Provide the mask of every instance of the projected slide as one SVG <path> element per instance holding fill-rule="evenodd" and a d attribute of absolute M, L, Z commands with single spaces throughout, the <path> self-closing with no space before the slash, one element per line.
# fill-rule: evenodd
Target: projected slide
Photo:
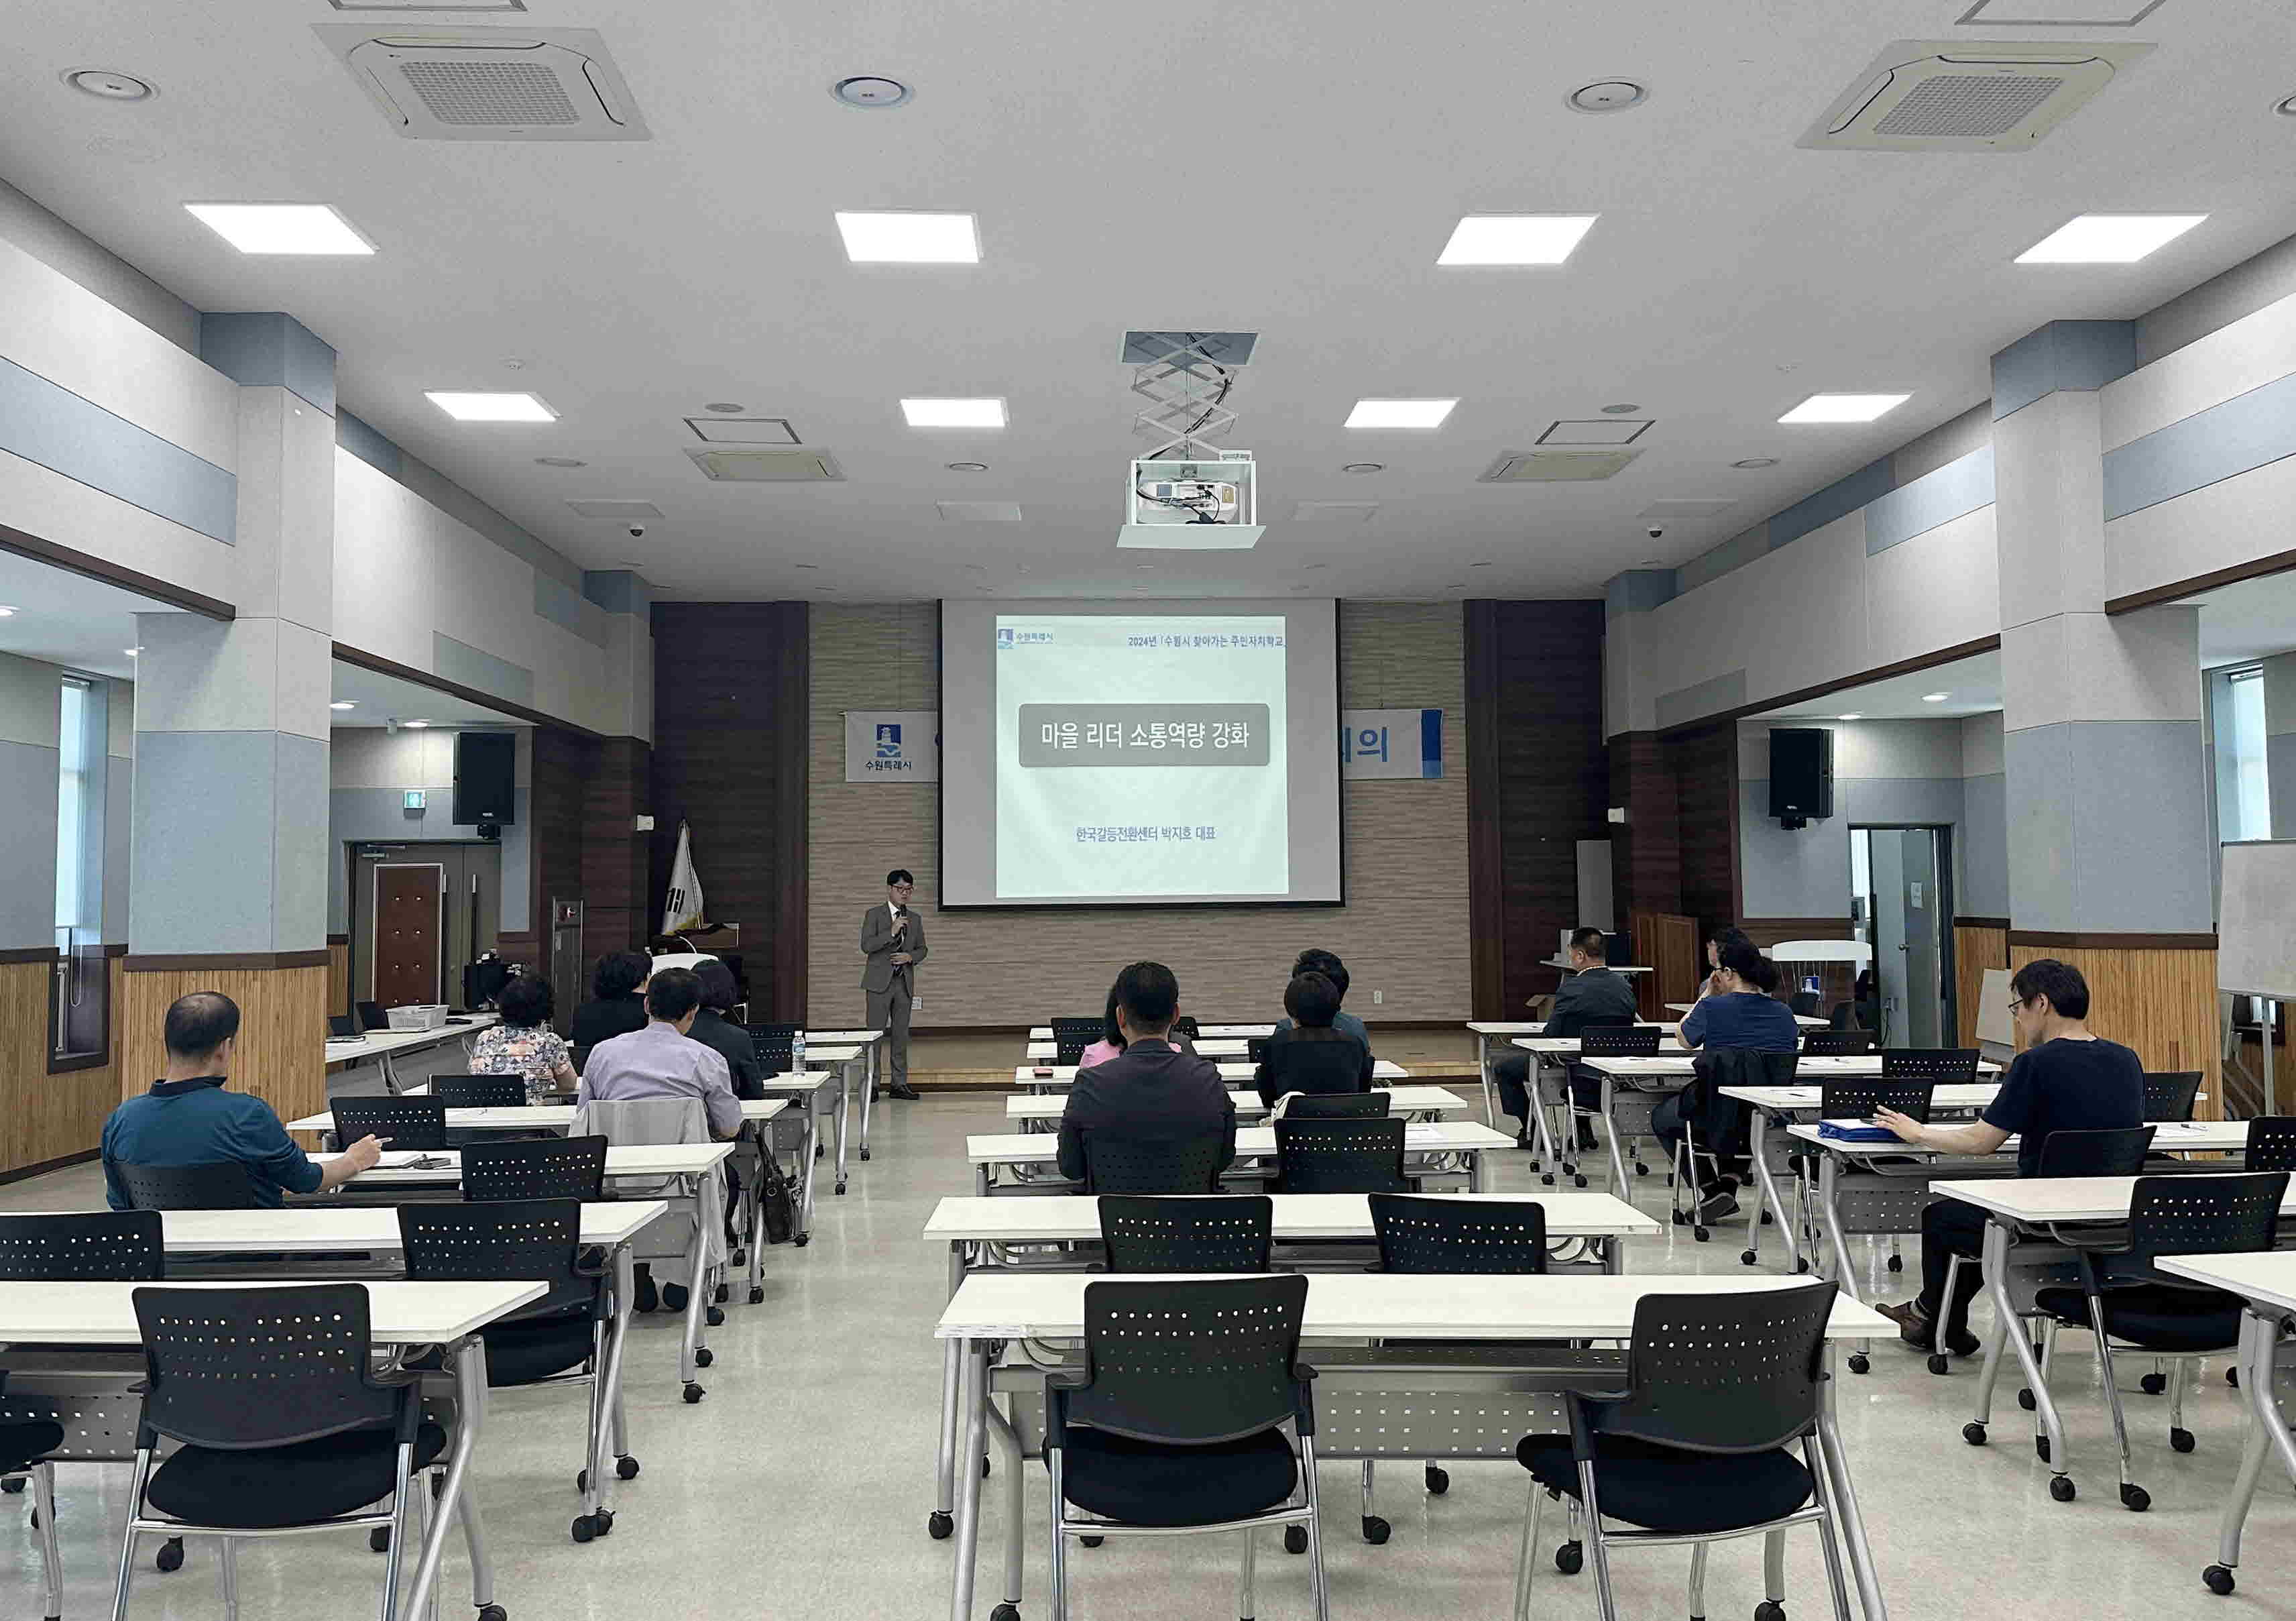
<path fill-rule="evenodd" d="M 1186 893 L 1283 896 L 1290 889 L 1286 753 L 1286 638 L 1283 617 L 999 616 L 996 623 L 996 855 L 1000 897 L 1013 895 L 1005 875 L 1021 876 L 1031 896 L 1122 898 Z"/>
<path fill-rule="evenodd" d="M 1324 601 L 943 602 L 941 621 L 943 748 L 940 904 L 957 907 L 1220 902 L 1333 902 L 1341 899 L 1335 603 Z"/>

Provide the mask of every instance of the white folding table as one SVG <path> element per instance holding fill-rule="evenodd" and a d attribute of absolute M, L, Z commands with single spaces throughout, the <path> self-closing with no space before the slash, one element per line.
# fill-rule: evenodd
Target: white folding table
<path fill-rule="evenodd" d="M 1222 1040 L 1244 1040 L 1272 1037 L 1275 1030 L 1273 1023 L 1260 1024 L 1201 1024 L 1198 1028 L 1198 1039 Z M 1050 1025 L 1037 1025 L 1030 1028 L 1027 1038 L 1030 1043 L 1046 1043 L 1054 1041 L 1054 1033 Z"/>
<path fill-rule="evenodd" d="M 430 1507 L 412 1592 L 405 1604 L 383 1612 L 408 1617 L 426 1616 L 451 1526 L 462 1514 L 473 1552 L 473 1602 L 483 1608 L 493 1601 L 490 1568 L 484 1558 L 475 1502 L 464 1503 L 470 1461 L 482 1427 L 487 1396 L 486 1357 L 479 1330 L 545 1295 L 546 1286 L 536 1281 L 366 1282 L 371 1343 L 378 1347 L 410 1350 L 438 1346 L 447 1353 L 454 1371 L 457 1418 L 443 1486 Z M 47 1345 L 134 1347 L 143 1343 L 133 1301 L 136 1289 L 292 1288 L 291 1284 L 0 1281 L 0 1341 L 12 1348 Z"/>
<path fill-rule="evenodd" d="M 1822 1030 L 1831 1028 L 1830 1022 L 1825 1018 L 1809 1016 L 1795 1015 L 1795 1019 L 1799 1026 L 1805 1030 Z M 1669 1011 L 1686 1016 L 1698 1005 L 1694 1002 L 1669 1002 L 1662 1005 Z"/>
<path fill-rule="evenodd" d="M 1034 1092 L 1065 1091 L 1074 1082 L 1079 1066 L 1045 1064 L 1016 1066 L 1013 1074 L 1015 1084 Z M 1233 1083 L 1256 1082 L 1258 1066 L 1247 1061 L 1230 1060 L 1215 1063 L 1222 1080 Z M 1389 1084 L 1407 1080 L 1410 1073 L 1401 1066 L 1382 1058 L 1374 1060 L 1374 1081 Z"/>
<path fill-rule="evenodd" d="M 432 1049 L 452 1041 L 462 1041 L 500 1022 L 498 1015 L 491 1011 L 456 1016 L 463 1021 L 425 1031 L 378 1030 L 366 1032 L 356 1041 L 329 1040 L 325 1043 L 325 1069 L 331 1074 L 371 1059 L 378 1061 L 387 1093 L 397 1096 L 400 1091 L 394 1058 Z"/>
<path fill-rule="evenodd" d="M 1249 1057 L 1250 1041 L 1244 1038 L 1214 1038 L 1208 1036 L 1190 1043 L 1197 1056 L 1210 1059 L 1243 1059 Z M 1026 1049 L 1026 1057 L 1031 1065 L 1050 1065 L 1057 1056 L 1057 1044 L 1050 1040 L 1030 1041 Z"/>
<path fill-rule="evenodd" d="M 1435 1117 L 1467 1111 L 1469 1104 L 1456 1094 L 1440 1087 L 1404 1085 L 1385 1089 L 1391 1115 L 1409 1118 Z M 1051 1093 L 1008 1095 L 1004 1107 L 1007 1120 L 1024 1123 L 1059 1121 L 1066 1107 L 1066 1098 Z M 1266 1116 L 1271 1110 L 1256 1091 L 1233 1090 L 1229 1094 L 1240 1118 Z"/>
<path fill-rule="evenodd" d="M 1636 1304 L 1644 1295 L 1732 1295 L 1793 1287 L 1795 1280 L 1766 1277 L 1554 1275 L 1512 1278 L 1334 1272 L 1310 1275 L 1301 1329 L 1304 1358 L 1336 1355 L 1342 1361 L 1319 1381 L 1317 1452 L 1321 1458 L 1425 1457 L 1425 1439 L 1396 1421 L 1398 1408 L 1425 1389 L 1424 1373 L 1401 1368 L 1393 1397 L 1382 1399 L 1378 1387 L 1386 1374 L 1378 1362 L 1340 1349 L 1365 1341 L 1627 1340 L 1632 1336 Z M 1026 1528 L 1022 1435 L 991 1400 L 992 1386 L 1017 1396 L 1040 1393 L 1047 1365 L 990 1367 L 993 1347 L 1014 1342 L 1076 1342 L 1083 1338 L 1086 1291 L 1098 1281 L 1169 1282 L 1170 1274 L 1110 1277 L 1030 1271 L 971 1274 L 941 1314 L 935 1334 L 956 1346 L 963 1431 L 955 1456 L 981 1457 L 992 1428 L 1004 1454 L 1007 1493 L 1006 1601 L 1017 1605 Z M 1833 1381 L 1821 1392 L 1817 1454 L 1825 1470 L 1866 1621 L 1885 1621 L 1887 1613 L 1834 1419 Z M 1523 1368 L 1493 1367 L 1475 1391 L 1477 1407 L 1521 1407 L 1528 1392 L 1551 1408 L 1543 1434 L 1560 1428 L 1561 1391 L 1587 1383 L 1589 1370 L 1526 1346 Z M 955 1557 L 949 1613 L 953 1621 L 971 1621 L 980 1526 L 980 1471 L 955 1470 Z M 1846 1297 L 1836 1296 L 1827 1331 L 1828 1341 L 1867 1339 L 1891 1329 L 1887 1319 Z M 1493 1457 L 1457 1424 L 1459 1450 L 1438 1456 Z M 1467 1405 L 1450 1394 L 1446 1409 Z"/>
<path fill-rule="evenodd" d="M 807 1031 L 807 1067 L 821 1065 L 833 1068 L 840 1076 L 840 1092 L 836 1134 L 834 1193 L 844 1195 L 849 1179 L 847 1153 L 852 1089 L 844 1067 L 857 1055 L 865 1059 L 859 1130 L 859 1157 L 865 1162 L 870 1157 L 868 1140 L 871 1110 L 879 1073 L 881 1050 L 887 1033 L 883 1029 Z"/>
<path fill-rule="evenodd" d="M 970 1135 L 966 1140 L 966 1156 L 974 1171 L 976 1196 L 990 1196 L 999 1189 L 994 1173 L 999 1166 L 1009 1168 L 1013 1177 L 1001 1185 L 1004 1192 L 1070 1192 L 1076 1185 L 1057 1177 L 1057 1138 L 1050 1132 Z M 1511 1147 L 1513 1140 L 1476 1123 L 1446 1121 L 1406 1124 L 1406 1160 L 1418 1159 L 1420 1174 L 1455 1174 L 1461 1166 L 1445 1162 L 1462 1161 L 1473 1191 L 1490 1191 L 1488 1153 Z M 1272 1160 L 1276 1153 L 1274 1125 L 1239 1127 L 1236 1137 L 1235 1161 Z"/>

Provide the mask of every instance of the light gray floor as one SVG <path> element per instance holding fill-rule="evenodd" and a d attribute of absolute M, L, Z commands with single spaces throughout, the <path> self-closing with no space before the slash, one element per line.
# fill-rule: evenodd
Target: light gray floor
<path fill-rule="evenodd" d="M 917 1238 L 935 1198 L 968 1190 L 961 1136 L 1001 1127 L 1001 1095 L 973 1094 L 882 1107 L 874 1148 L 845 1199 L 823 1195 L 813 1245 L 767 1251 L 766 1304 L 731 1305 L 701 1406 L 682 1404 L 675 1379 L 676 1326 L 667 1316 L 638 1320 L 629 1386 L 630 1422 L 644 1475 L 620 1488 L 619 1521 L 610 1541 L 578 1548 L 569 1541 L 581 1398 L 504 1392 L 493 1400 L 475 1470 L 498 1564 L 498 1597 L 514 1621 L 640 1617 L 913 1617 L 945 1615 L 952 1544 L 927 1539 L 940 1357 L 929 1331 L 945 1294 L 945 1255 Z M 2239 1451 L 2241 1412 L 2214 1365 L 2186 1414 L 2200 1448 L 2181 1457 L 2168 1448 L 2166 1403 L 2132 1393 L 2142 1365 L 2123 1365 L 2150 1514 L 2130 1515 L 2115 1502 L 2110 1431 L 2082 1335 L 2064 1336 L 2058 1370 L 2082 1494 L 2072 1505 L 2051 1502 L 2009 1379 L 1986 1450 L 1961 1442 L 1972 1373 L 1934 1378 L 1894 1343 L 1876 1346 L 1873 1374 L 1842 1379 L 1842 1425 L 1893 1616 L 1913 1621 L 1984 1616 L 2058 1618 L 2296 1616 L 2296 1510 L 2287 1481 L 2270 1475 L 2251 1518 L 2237 1594 L 2219 1600 L 2200 1587 Z M 1380 1508 L 1396 1528 L 1388 1546 L 1369 1548 L 1356 1535 L 1353 1466 L 1324 1471 L 1334 1617 L 1395 1619 L 1505 1615 L 1525 1478 L 1513 1463 L 1455 1467 L 1447 1496 L 1426 1497 L 1413 1467 L 1386 1470 Z M 1233 1614 L 1233 1539 L 1112 1543 L 1075 1555 L 1072 1600 L 1078 1617 L 1219 1617 Z M 249 1619 L 372 1615 L 382 1564 L 354 1533 L 253 1548 L 242 1558 L 242 1614 Z M 70 1617 L 108 1614 L 126 1469 L 66 1468 L 59 1481 Z M 1683 1617 L 1686 1555 L 1660 1550 L 1616 1561 L 1622 1610 L 1632 1617 Z M 137 1618 L 220 1617 L 212 1559 L 196 1547 L 182 1572 L 138 1575 Z M 37 1614 L 37 1551 L 22 1521 L 29 1498 L 0 1498 L 0 1617 Z M 1634 1247 L 1631 1270 L 1736 1272 L 1743 1230 L 1732 1225 L 1700 1247 L 1684 1231 Z M 1745 1618 L 1761 1598 L 1758 1543 L 1718 1551 L 1708 1579 L 1708 1615 Z M 0 1189 L 0 1209 L 72 1208 L 101 1202 L 100 1174 L 82 1167 Z M 1266 1621 L 1308 1615 L 1304 1563 L 1263 1543 L 1259 1615 Z M 1789 1616 L 1824 1616 L 1824 1588 L 1809 1535 L 1800 1534 L 1789 1566 Z M 1558 1577 L 1546 1566 L 1533 1600 L 1537 1616 L 1592 1615 L 1591 1579 Z M 1001 1494 L 988 1483 L 977 1615 L 998 1598 Z M 1032 1469 L 1028 1619 L 1045 1615 L 1042 1471 Z M 451 1558 L 442 1616 L 469 1616 L 464 1567 Z M 1501 1187 L 1537 1189 L 1522 1156 L 1509 1156 Z M 1641 1188 L 1644 1206 L 1662 1214 L 1664 1189 L 1655 1176 Z M 1902 1298 L 1912 1284 L 1878 1271 L 1882 1298 Z"/>

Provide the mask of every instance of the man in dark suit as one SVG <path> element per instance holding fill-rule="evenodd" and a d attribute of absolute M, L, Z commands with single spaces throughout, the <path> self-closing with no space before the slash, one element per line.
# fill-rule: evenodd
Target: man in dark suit
<path fill-rule="evenodd" d="M 1592 1023 L 1634 1023 L 1638 1017 L 1638 999 L 1630 980 L 1607 967 L 1607 937 L 1600 928 L 1580 927 L 1571 936 L 1568 956 L 1573 973 L 1558 986 L 1543 1036 L 1574 1038 Z M 1534 1146 L 1528 1126 L 1530 1106 L 1527 1090 L 1532 1055 L 1516 1049 L 1494 1062 L 1493 1074 L 1503 1111 L 1515 1115 L 1523 1123 L 1517 1145 L 1527 1149 Z M 1595 1147 L 1584 1121 L 1579 1123 L 1580 1147 Z M 1580 1097 L 1586 1107 L 1599 1107 L 1599 1081 L 1590 1097 Z M 1574 1094 L 1586 1083 L 1573 1077 Z"/>
<path fill-rule="evenodd" d="M 1097 1142 L 1122 1137 L 1159 1140 L 1220 1132 L 1226 1141 L 1219 1159 L 1223 1167 L 1234 1158 L 1235 1137 L 1234 1107 L 1215 1065 L 1176 1046 L 1167 1038 L 1177 1008 L 1177 982 L 1168 967 L 1141 961 L 1124 968 L 1116 983 L 1117 1021 L 1128 1044 L 1120 1054 L 1077 1074 L 1059 1128 L 1058 1164 L 1062 1176 L 1080 1180 L 1086 1173 L 1085 1133 L 1089 1130 Z"/>
<path fill-rule="evenodd" d="M 860 947 L 866 959 L 862 985 L 865 994 L 867 1026 L 887 1031 L 889 1097 L 913 1101 L 919 1096 L 908 1083 L 907 1049 L 916 967 L 928 954 L 921 921 L 909 904 L 915 883 L 909 870 L 898 868 L 887 873 L 887 902 L 867 909 L 861 929 Z"/>

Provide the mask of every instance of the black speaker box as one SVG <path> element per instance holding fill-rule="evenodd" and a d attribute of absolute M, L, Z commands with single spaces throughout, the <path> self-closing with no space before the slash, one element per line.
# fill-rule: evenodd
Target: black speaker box
<path fill-rule="evenodd" d="M 1823 728 L 1778 728 L 1769 731 L 1770 815 L 1795 826 L 1805 820 L 1828 819 L 1833 814 L 1833 731 Z"/>
<path fill-rule="evenodd" d="M 515 822 L 515 735 L 511 733 L 463 731 L 456 734 L 452 822 L 464 827 L 489 821 L 507 825 Z"/>

